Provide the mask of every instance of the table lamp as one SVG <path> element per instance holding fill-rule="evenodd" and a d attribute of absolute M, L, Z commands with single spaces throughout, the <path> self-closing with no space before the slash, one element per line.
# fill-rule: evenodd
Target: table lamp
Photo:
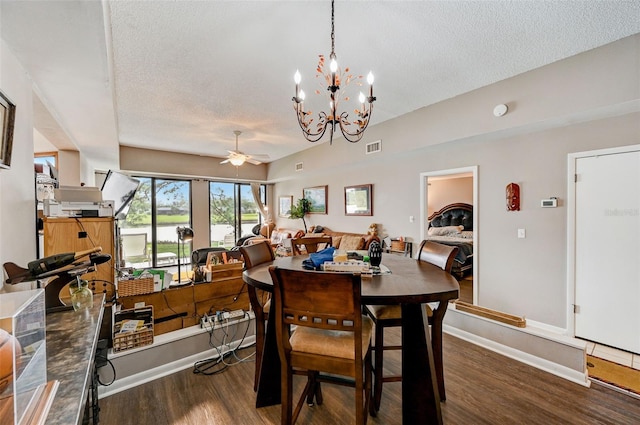
<path fill-rule="evenodd" d="M 182 283 L 181 282 L 181 261 L 180 261 L 182 254 L 180 247 L 180 242 L 182 242 L 182 246 L 184 249 L 184 242 L 193 240 L 194 233 L 192 229 L 188 227 L 177 227 L 176 229 L 178 237 L 178 284 Z"/>

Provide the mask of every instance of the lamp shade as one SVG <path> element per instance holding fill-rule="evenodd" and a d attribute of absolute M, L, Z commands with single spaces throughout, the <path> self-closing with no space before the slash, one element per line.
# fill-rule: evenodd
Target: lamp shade
<path fill-rule="evenodd" d="M 177 227 L 178 240 L 183 241 L 189 241 L 193 239 L 194 235 L 194 233 L 192 229 L 188 227 Z"/>
<path fill-rule="evenodd" d="M 229 161 L 230 163 L 235 166 L 240 166 L 244 164 L 245 160 L 245 158 L 243 157 L 233 157 L 229 159 Z"/>

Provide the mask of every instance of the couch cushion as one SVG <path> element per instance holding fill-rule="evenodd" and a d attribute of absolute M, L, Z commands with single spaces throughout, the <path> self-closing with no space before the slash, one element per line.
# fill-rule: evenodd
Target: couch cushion
<path fill-rule="evenodd" d="M 340 243 L 341 243 L 342 236 L 332 236 L 332 246 L 337 249 L 340 247 Z"/>
<path fill-rule="evenodd" d="M 364 248 L 365 242 L 363 237 L 361 236 L 347 235 L 343 235 L 340 242 L 339 248 L 342 250 L 360 250 Z"/>

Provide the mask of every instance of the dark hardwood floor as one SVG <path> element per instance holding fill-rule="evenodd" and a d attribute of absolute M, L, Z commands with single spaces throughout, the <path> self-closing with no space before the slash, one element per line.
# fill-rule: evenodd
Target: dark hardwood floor
<path fill-rule="evenodd" d="M 444 359 L 447 401 L 442 403 L 443 420 L 445 424 L 640 424 L 640 400 L 597 385 L 587 388 L 531 367 L 451 336 L 444 334 Z M 188 369 L 100 400 L 100 422 L 105 425 L 144 424 L 154 425 L 177 424 L 193 425 L 216 424 L 280 424 L 280 405 L 256 409 L 253 388 L 253 363 L 246 362 L 230 367 L 221 374 L 210 376 L 199 375 Z M 304 408 L 296 424 L 353 424 L 353 389 L 325 384 L 323 388 L 324 405 Z M 382 406 L 377 418 L 369 417 L 369 424 L 401 424 L 401 383 L 386 383 L 383 388 Z M 390 371 L 400 371 L 399 353 L 391 352 L 385 359 L 385 365 Z M 387 333 L 390 344 L 398 335 L 391 329 Z M 303 377 L 296 377 L 297 390 L 301 389 Z M 251 354 L 251 348 L 240 352 L 240 356 Z"/>

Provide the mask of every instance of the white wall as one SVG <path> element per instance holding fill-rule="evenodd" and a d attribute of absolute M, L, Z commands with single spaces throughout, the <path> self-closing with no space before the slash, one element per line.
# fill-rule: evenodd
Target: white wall
<path fill-rule="evenodd" d="M 80 186 L 81 181 L 80 176 L 80 154 L 78 151 L 62 150 L 58 150 L 58 162 L 57 166 L 59 173 L 59 184 L 62 186 Z"/>
<path fill-rule="evenodd" d="M 293 195 L 295 200 L 301 196 L 303 187 L 328 185 L 328 215 L 310 215 L 308 221 L 342 231 L 365 231 L 370 222 L 380 223 L 384 234 L 409 236 L 419 241 L 420 221 L 410 222 L 409 216 L 420 217 L 419 190 L 419 173 L 478 165 L 479 219 L 477 226 L 479 266 L 477 272 L 480 305 L 566 329 L 566 239 L 567 155 L 572 152 L 640 143 L 640 34 L 411 113 L 369 128 L 360 144 L 349 144 L 338 138 L 331 147 L 327 142 L 270 164 L 268 180 L 276 182 L 274 197 Z M 374 184 L 374 217 L 344 216 L 343 187 L 355 184 Z M 505 186 L 512 181 L 521 186 L 521 212 L 507 212 L 505 204 Z M 551 196 L 560 198 L 559 209 L 540 209 L 540 200 Z M 365 155 L 365 144 L 382 139 L 382 153 Z M 507 103 L 510 112 L 496 119 L 491 112 L 498 103 Z M 277 226 L 301 228 L 300 220 L 278 219 Z M 517 228 L 526 228 L 526 239 L 517 239 Z M 294 163 L 303 162 L 304 171 L 294 172 Z M 379 97 L 377 107 L 383 107 L 384 99 Z"/>
<path fill-rule="evenodd" d="M 13 140 L 13 148 L 10 169 L 0 169 L 0 263 L 13 262 L 21 266 L 26 266 L 27 262 L 36 258 L 36 214 L 33 159 L 33 151 L 32 85 L 24 70 L 2 39 L 0 39 L 0 89 L 16 106 L 16 119 Z M 26 284 L 21 284 L 12 289 L 24 288 Z"/>

